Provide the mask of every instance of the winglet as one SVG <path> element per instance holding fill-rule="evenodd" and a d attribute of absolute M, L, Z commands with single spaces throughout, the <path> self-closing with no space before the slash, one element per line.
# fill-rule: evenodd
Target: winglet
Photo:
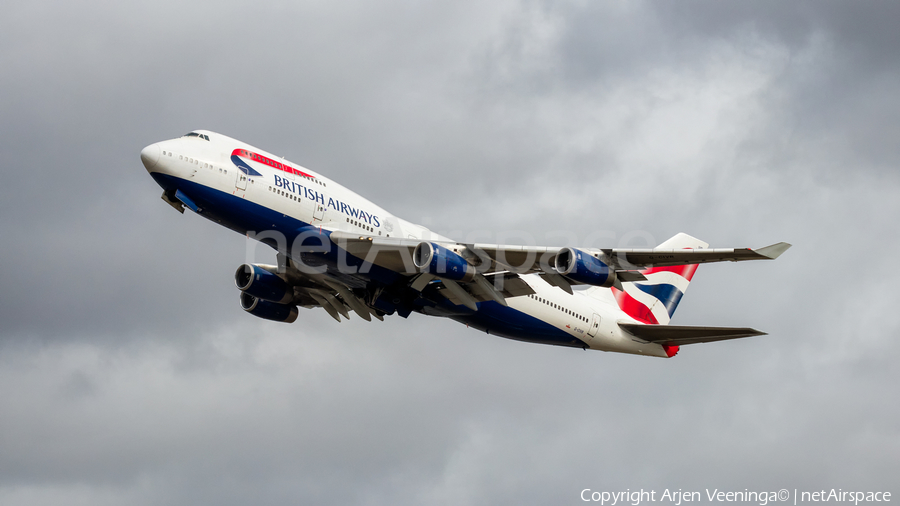
<path fill-rule="evenodd" d="M 754 250 L 754 252 L 765 257 L 769 259 L 776 259 L 783 253 L 793 245 L 784 242 L 780 242 L 775 244 Z"/>

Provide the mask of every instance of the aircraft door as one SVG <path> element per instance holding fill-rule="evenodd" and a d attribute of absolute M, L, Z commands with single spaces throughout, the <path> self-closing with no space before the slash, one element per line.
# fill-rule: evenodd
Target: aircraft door
<path fill-rule="evenodd" d="M 598 332 L 600 323 L 600 315 L 594 313 L 592 319 L 591 326 L 587 332 L 590 337 L 595 337 Z"/>
<path fill-rule="evenodd" d="M 324 218 L 325 206 L 318 202 L 314 202 L 315 208 L 313 214 L 313 220 L 322 221 Z"/>
<path fill-rule="evenodd" d="M 248 177 L 243 171 L 238 169 L 236 172 L 237 173 L 236 178 L 236 188 L 240 190 L 246 190 Z"/>

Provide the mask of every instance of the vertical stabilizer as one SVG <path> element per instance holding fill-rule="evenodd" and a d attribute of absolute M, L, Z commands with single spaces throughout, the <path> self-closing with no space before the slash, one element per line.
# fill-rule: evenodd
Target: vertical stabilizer
<path fill-rule="evenodd" d="M 675 311 L 697 268 L 697 264 L 648 268 L 640 271 L 648 280 L 637 282 L 622 282 L 623 291 L 614 287 L 610 288 L 621 310 L 641 323 L 667 325 Z M 657 249 L 704 249 L 708 247 L 707 243 L 683 233 L 679 233 L 658 246 Z"/>

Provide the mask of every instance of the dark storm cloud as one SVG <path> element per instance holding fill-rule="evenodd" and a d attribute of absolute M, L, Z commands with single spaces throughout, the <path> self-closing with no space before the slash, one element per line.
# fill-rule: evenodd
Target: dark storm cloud
<path fill-rule="evenodd" d="M 661 14 L 684 34 L 701 34 L 708 40 L 732 39 L 737 35 L 750 33 L 790 48 L 793 54 L 791 65 L 785 68 L 768 110 L 785 114 L 781 119 L 791 132 L 821 139 L 842 132 L 843 154 L 857 162 L 870 162 L 870 168 L 888 172 L 899 155 L 896 144 L 889 140 L 896 137 L 900 103 L 890 91 L 900 83 L 900 64 L 894 50 L 900 43 L 900 36 L 892 26 L 900 8 L 890 1 L 855 4 L 840 2 L 798 2 L 787 5 L 770 2 L 752 4 L 681 2 L 677 4 L 660 4 Z"/>
<path fill-rule="evenodd" d="M 2 282 L 0 313 L 0 502 L 7 504 L 286 504 L 517 504 L 576 503 L 582 488 L 890 488 L 897 473 L 897 409 L 889 387 L 896 383 L 895 275 L 887 268 L 896 249 L 898 81 L 893 3 L 458 3 L 443 7 L 397 3 L 372 5 L 200 3 L 147 5 L 34 3 L 9 7 L 0 22 L 0 139 L 6 183 L 0 186 Z M 408 219 L 477 239 L 615 246 L 634 238 L 658 242 L 682 230 L 722 247 L 760 246 L 783 239 L 796 245 L 776 262 L 703 266 L 672 323 L 758 326 L 771 336 L 685 348 L 675 360 L 663 361 L 515 343 L 427 317 L 337 324 L 319 311 L 304 311 L 298 323 L 281 327 L 241 314 L 230 276 L 248 254 L 244 238 L 192 215 L 181 216 L 165 204 L 137 157 L 142 146 L 197 128 L 217 130 L 321 171 Z M 254 260 L 271 262 L 271 254 L 259 248 Z"/>

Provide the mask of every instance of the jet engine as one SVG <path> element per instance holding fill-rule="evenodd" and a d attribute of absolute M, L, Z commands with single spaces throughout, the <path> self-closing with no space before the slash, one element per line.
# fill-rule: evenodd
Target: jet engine
<path fill-rule="evenodd" d="M 290 303 L 293 299 L 294 293 L 293 288 L 282 278 L 268 269 L 274 270 L 274 266 L 263 266 L 256 264 L 242 264 L 235 273 L 236 287 L 246 294 L 262 300 L 282 304 Z"/>
<path fill-rule="evenodd" d="M 422 242 L 415 248 L 413 256 L 415 266 L 422 271 L 447 279 L 466 282 L 473 280 L 476 273 L 475 268 L 456 252 L 431 242 Z"/>
<path fill-rule="evenodd" d="M 245 291 L 241 293 L 240 299 L 242 308 L 247 312 L 258 317 L 278 322 L 292 323 L 298 318 L 298 310 L 296 306 L 289 304 L 284 304 L 263 300 L 252 295 Z"/>
<path fill-rule="evenodd" d="M 609 287 L 616 282 L 616 273 L 606 264 L 591 254 L 582 250 L 571 248 L 563 248 L 557 254 L 555 260 L 555 268 L 561 274 L 577 282 L 594 286 Z"/>

